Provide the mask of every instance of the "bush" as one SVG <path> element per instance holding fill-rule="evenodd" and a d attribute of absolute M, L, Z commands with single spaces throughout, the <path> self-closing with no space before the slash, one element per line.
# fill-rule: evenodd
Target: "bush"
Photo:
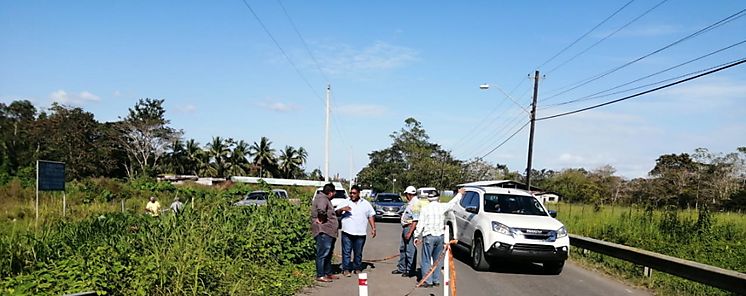
<path fill-rule="evenodd" d="M 89 217 L 81 221 L 59 220 L 38 231 L 17 232 L 0 237 L 0 278 L 4 279 L 0 284 L 0 294 L 32 295 L 54 295 L 91 290 L 104 294 L 119 295 L 227 294 L 250 295 L 292 295 L 312 278 L 314 243 L 308 231 L 308 205 L 294 205 L 285 200 L 272 200 L 264 207 L 234 207 L 222 196 L 209 195 L 194 208 L 188 206 L 180 216 L 164 215 L 159 219 L 137 214 L 116 213 Z"/>

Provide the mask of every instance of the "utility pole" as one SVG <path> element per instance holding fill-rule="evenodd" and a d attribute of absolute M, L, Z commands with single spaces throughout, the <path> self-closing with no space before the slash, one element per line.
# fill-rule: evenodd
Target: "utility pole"
<path fill-rule="evenodd" d="M 325 113 L 326 117 L 325 122 L 325 148 L 324 169 L 324 181 L 327 182 L 329 181 L 329 138 L 330 116 L 330 86 L 328 83 L 326 91 L 326 108 Z"/>
<path fill-rule="evenodd" d="M 534 87 L 532 105 L 530 116 L 530 131 L 527 162 L 526 176 L 527 190 L 531 192 L 531 179 L 530 179 L 532 167 L 533 142 L 534 138 L 535 125 L 536 113 L 536 109 L 538 94 L 539 72 L 537 69 L 534 76 Z"/>

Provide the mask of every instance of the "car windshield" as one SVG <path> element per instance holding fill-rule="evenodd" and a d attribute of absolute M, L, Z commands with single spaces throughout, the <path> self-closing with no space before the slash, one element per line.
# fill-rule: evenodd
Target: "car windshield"
<path fill-rule="evenodd" d="M 513 195 L 503 194 L 484 194 L 484 209 L 486 212 L 530 215 L 547 216 L 546 212 L 538 200 L 530 196 Z"/>
<path fill-rule="evenodd" d="M 402 200 L 400 196 L 399 195 L 391 194 L 379 194 L 376 198 L 375 202 L 402 202 Z"/>
<path fill-rule="evenodd" d="M 339 198 L 346 199 L 347 197 L 346 192 L 343 190 L 336 190 L 335 196 L 332 198 L 336 199 Z"/>
<path fill-rule="evenodd" d="M 251 193 L 245 197 L 245 200 L 266 200 L 266 198 L 268 194 L 267 192 L 253 192 Z"/>
<path fill-rule="evenodd" d="M 438 196 L 439 194 L 437 190 L 431 189 L 429 190 L 422 190 L 423 193 L 430 196 Z"/>

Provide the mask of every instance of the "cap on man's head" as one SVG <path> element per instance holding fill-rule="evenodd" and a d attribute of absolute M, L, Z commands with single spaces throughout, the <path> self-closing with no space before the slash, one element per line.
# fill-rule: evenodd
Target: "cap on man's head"
<path fill-rule="evenodd" d="M 405 189 L 405 193 L 408 194 L 416 194 L 416 188 L 413 186 L 409 186 Z"/>

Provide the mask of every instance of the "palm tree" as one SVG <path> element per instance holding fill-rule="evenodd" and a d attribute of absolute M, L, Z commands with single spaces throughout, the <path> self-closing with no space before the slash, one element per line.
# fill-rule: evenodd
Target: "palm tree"
<path fill-rule="evenodd" d="M 237 176 L 246 175 L 248 168 L 249 161 L 248 163 L 247 157 L 250 153 L 249 144 L 242 140 L 237 143 L 231 152 L 229 160 L 227 164 L 228 169 L 227 171 L 229 176 Z"/>
<path fill-rule="evenodd" d="M 280 153 L 278 160 L 280 161 L 279 168 L 281 174 L 286 178 L 295 178 L 295 174 L 300 167 L 299 165 L 300 159 L 298 152 L 293 146 L 286 146 Z"/>
<path fill-rule="evenodd" d="M 217 177 L 224 177 L 226 166 L 227 159 L 230 153 L 230 149 L 226 141 L 218 136 L 212 139 L 211 143 L 207 144 L 206 149 L 207 154 L 212 161 L 212 166 L 214 167 L 214 171 Z"/>
<path fill-rule="evenodd" d="M 199 161 L 203 150 L 199 147 L 199 143 L 193 139 L 191 139 L 186 142 L 185 151 L 185 156 L 187 163 L 186 167 L 186 171 L 191 174 L 196 175 L 198 174 Z"/>
<path fill-rule="evenodd" d="M 253 144 L 250 148 L 250 154 L 253 158 L 253 164 L 260 167 L 260 172 L 259 176 L 262 177 L 269 173 L 270 177 L 272 172 L 275 168 L 276 161 L 274 153 L 276 151 L 270 147 L 272 143 L 267 137 L 262 137 L 259 143 L 255 142 Z"/>

